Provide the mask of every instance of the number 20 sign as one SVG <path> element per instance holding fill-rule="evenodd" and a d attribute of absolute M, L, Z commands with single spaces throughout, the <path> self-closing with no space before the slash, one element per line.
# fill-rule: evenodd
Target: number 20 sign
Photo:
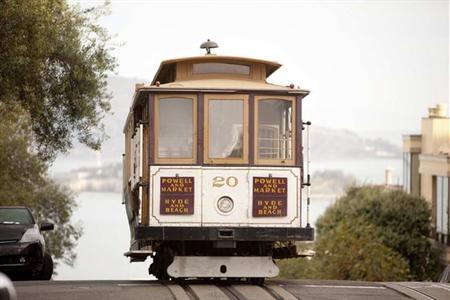
<path fill-rule="evenodd" d="M 234 187 L 238 185 L 238 180 L 236 177 L 232 176 L 228 177 L 217 176 L 213 178 L 213 181 L 212 186 L 215 187 L 222 187 L 226 185 L 230 187 Z"/>

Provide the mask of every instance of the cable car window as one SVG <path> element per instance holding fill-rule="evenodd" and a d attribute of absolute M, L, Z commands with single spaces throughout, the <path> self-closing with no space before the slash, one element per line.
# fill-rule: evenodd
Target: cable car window
<path fill-rule="evenodd" d="M 285 163 L 285 162 L 289 161 L 293 162 L 294 133 L 293 116 L 293 101 L 285 99 L 258 99 L 257 104 L 257 160 L 267 160 Z"/>
<path fill-rule="evenodd" d="M 247 65 L 236 64 L 226 63 L 221 63 L 210 62 L 206 63 L 194 63 L 192 70 L 193 74 L 231 74 L 250 75 L 250 67 Z"/>
<path fill-rule="evenodd" d="M 211 100 L 209 103 L 209 158 L 242 158 L 243 152 L 243 100 Z"/>
<path fill-rule="evenodd" d="M 205 122 L 207 134 L 206 140 L 205 159 L 208 162 L 239 163 L 243 163 L 247 161 L 247 134 L 246 130 L 247 126 L 247 97 L 242 95 L 222 95 L 214 96 L 208 95 L 206 98 L 207 101 Z"/>
<path fill-rule="evenodd" d="M 185 158 L 192 160 L 194 157 L 195 140 L 194 135 L 194 110 L 194 99 L 190 98 L 176 97 L 171 98 L 162 98 L 158 99 L 157 104 L 156 116 L 157 122 L 157 159 L 169 158 L 172 162 L 174 159 L 181 159 Z"/>

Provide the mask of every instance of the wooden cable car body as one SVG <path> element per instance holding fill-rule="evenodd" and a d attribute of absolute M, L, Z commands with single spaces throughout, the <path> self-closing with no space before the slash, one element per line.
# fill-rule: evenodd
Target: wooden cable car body
<path fill-rule="evenodd" d="M 125 137 L 125 153 L 123 157 L 123 197 L 130 227 L 131 239 L 130 250 L 124 254 L 134 261 L 143 261 L 149 256 L 154 257 L 149 272 L 160 279 L 175 278 L 255 278 L 274 277 L 279 272 L 272 258 L 285 258 L 297 256 L 293 242 L 313 239 L 313 229 L 306 225 L 302 212 L 306 209 L 302 199 L 303 174 L 302 139 L 302 99 L 310 92 L 306 90 L 266 83 L 266 78 L 281 66 L 277 63 L 258 59 L 207 54 L 203 56 L 177 59 L 163 61 L 150 85 L 136 85 L 133 101 L 124 129 Z"/>

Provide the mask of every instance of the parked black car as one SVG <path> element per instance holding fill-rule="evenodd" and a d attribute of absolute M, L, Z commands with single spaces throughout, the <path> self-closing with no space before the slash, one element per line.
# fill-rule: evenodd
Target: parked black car
<path fill-rule="evenodd" d="M 0 206 L 0 271 L 5 273 L 13 279 L 50 280 L 53 272 L 53 262 L 51 256 L 46 251 L 45 240 L 40 231 L 54 230 L 54 225 L 51 223 L 42 223 L 39 227 L 36 223 L 29 208 L 16 206 L 12 207 L 6 206 Z"/>

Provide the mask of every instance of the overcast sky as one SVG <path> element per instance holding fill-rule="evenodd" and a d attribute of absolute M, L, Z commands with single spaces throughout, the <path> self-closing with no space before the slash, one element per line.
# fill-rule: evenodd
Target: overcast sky
<path fill-rule="evenodd" d="M 428 106 L 449 102 L 449 1 L 383 1 L 379 0 L 353 1 L 237 1 L 233 0 L 221 1 L 135 1 L 112 1 L 112 15 L 102 19 L 102 23 L 111 33 L 116 35 L 115 41 L 124 44 L 115 51 L 119 64 L 117 71 L 119 75 L 151 80 L 161 60 L 171 58 L 204 54 L 199 45 L 208 38 L 217 42 L 221 48 L 214 50 L 216 54 L 246 56 L 278 61 L 284 65 L 269 78 L 270 82 L 286 85 L 293 83 L 311 91 L 305 102 L 305 118 L 324 126 L 362 131 L 389 131 L 411 133 L 419 130 L 421 117 L 426 116 Z M 102 1 L 76 1 L 86 5 L 98 4 Z"/>

